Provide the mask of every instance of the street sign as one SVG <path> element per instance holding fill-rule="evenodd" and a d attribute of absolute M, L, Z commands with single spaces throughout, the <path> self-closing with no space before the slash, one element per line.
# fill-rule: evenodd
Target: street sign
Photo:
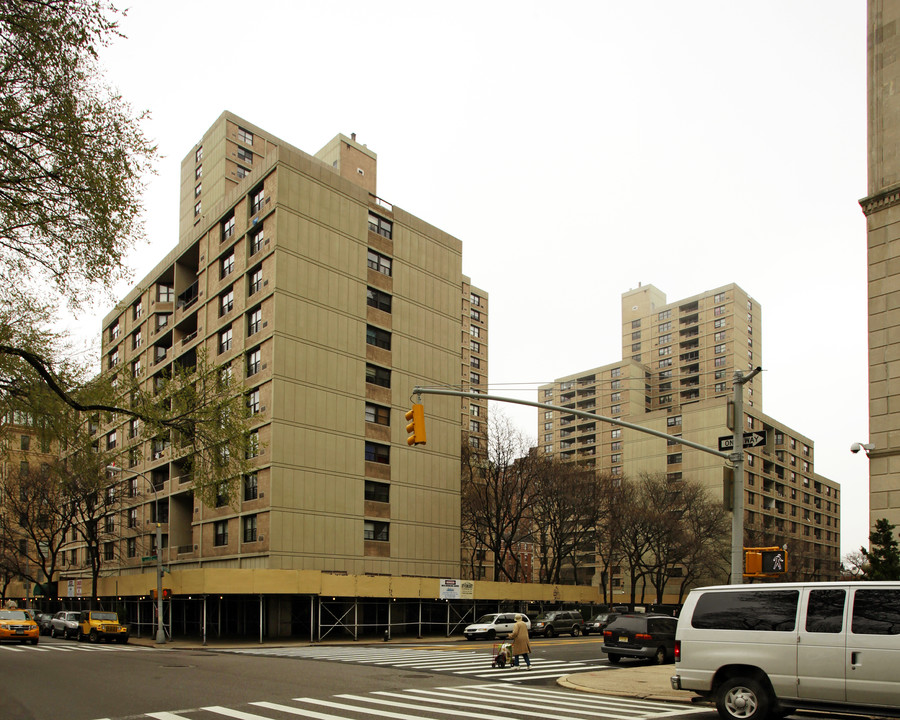
<path fill-rule="evenodd" d="M 751 448 L 760 446 L 765 444 L 767 440 L 767 431 L 755 431 L 743 433 L 743 448 Z M 733 450 L 733 435 L 723 436 L 718 438 L 718 447 L 719 451 L 724 451 Z"/>
<path fill-rule="evenodd" d="M 153 555 L 151 556 L 143 556 L 141 559 L 142 562 L 155 562 L 157 559 L 157 555 Z"/>

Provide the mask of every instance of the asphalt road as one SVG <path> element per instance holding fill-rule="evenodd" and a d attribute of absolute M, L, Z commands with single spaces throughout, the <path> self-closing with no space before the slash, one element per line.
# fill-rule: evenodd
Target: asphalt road
<path fill-rule="evenodd" d="M 486 641 L 437 643 L 432 645 L 362 644 L 320 646 L 296 645 L 284 648 L 266 645 L 233 650 L 157 648 L 132 645 L 96 645 L 42 637 L 38 647 L 0 646 L 0 717 L 4 720 L 81 720 L 153 718 L 202 720 L 225 713 L 227 717 L 282 718 L 304 715 L 311 718 L 431 717 L 424 707 L 436 704 L 435 717 L 446 716 L 445 705 L 458 707 L 452 714 L 462 717 L 474 710 L 476 718 L 498 717 L 495 695 L 505 697 L 498 710 L 521 703 L 526 710 L 545 702 L 550 717 L 569 717 L 568 713 L 551 710 L 570 696 L 578 707 L 601 701 L 586 694 L 556 687 L 553 677 L 566 671 L 549 668 L 578 666 L 587 661 L 596 667 L 599 642 L 593 638 L 535 640 L 532 672 L 492 671 L 489 662 L 492 644 Z M 696 715 L 695 711 L 681 707 L 668 711 L 662 703 L 626 713 L 630 718 Z M 393 711 L 369 704 L 391 702 Z M 310 708 L 297 708 L 299 698 Z M 629 701 L 618 698 L 616 708 Z M 253 706 L 263 701 L 272 707 Z M 536 716 L 525 711 L 523 719 Z"/>

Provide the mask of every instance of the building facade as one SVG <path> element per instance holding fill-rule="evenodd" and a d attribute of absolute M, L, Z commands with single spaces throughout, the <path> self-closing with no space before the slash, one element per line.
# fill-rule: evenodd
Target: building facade
<path fill-rule="evenodd" d="M 573 414 L 542 411 L 538 424 L 541 452 L 614 476 L 636 477 L 642 473 L 664 473 L 669 481 L 697 480 L 716 498 L 723 498 L 723 463 L 718 457 L 678 444 L 678 437 L 716 449 L 718 438 L 732 434 L 734 370 L 746 371 L 761 365 L 761 308 L 757 302 L 734 283 L 671 304 L 652 284 L 628 291 L 622 295 L 622 360 L 562 377 L 538 389 L 540 402 L 602 415 L 671 435 L 666 439 Z M 818 580 L 837 579 L 840 567 L 839 518 L 839 485 L 815 473 L 813 441 L 762 412 L 762 375 L 758 375 L 744 386 L 744 431 L 766 431 L 766 443 L 745 453 L 745 545 L 789 545 L 797 576 Z"/>
<path fill-rule="evenodd" d="M 171 571 L 198 568 L 312 570 L 359 575 L 454 577 L 458 576 L 460 443 L 485 444 L 487 404 L 435 396 L 427 398 L 427 446 L 407 447 L 404 417 L 415 385 L 487 387 L 487 294 L 462 274 L 462 242 L 376 196 L 377 156 L 354 138 L 339 135 L 313 157 L 226 111 L 183 160 L 179 245 L 129 292 L 104 320 L 102 335 L 103 368 L 136 376 L 150 388 L 176 365 L 194 362 L 199 348 L 243 381 L 259 451 L 237 501 L 213 508 L 202 503 L 192 493 L 187 460 L 167 439 L 147 439 L 130 420 L 102 428 L 103 441 L 118 449 L 126 478 L 148 477 L 159 495 L 140 491 L 126 508 L 110 554 L 125 572 L 142 570 L 142 558 L 156 553 L 153 535 L 156 501 L 163 524 L 162 558 Z"/>
<path fill-rule="evenodd" d="M 868 194 L 860 203 L 867 220 L 869 378 L 869 443 L 875 446 L 867 451 L 870 463 L 869 515 L 871 527 L 878 519 L 885 518 L 895 526 L 900 526 L 900 356 L 898 338 L 900 331 L 900 184 L 900 97 L 895 89 L 900 85 L 900 34 L 900 4 L 894 0 L 868 0 Z"/>

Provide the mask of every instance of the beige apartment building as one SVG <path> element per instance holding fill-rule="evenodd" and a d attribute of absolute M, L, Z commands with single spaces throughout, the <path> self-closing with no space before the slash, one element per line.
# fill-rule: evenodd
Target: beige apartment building
<path fill-rule="evenodd" d="M 900 526 L 900 191 L 900 96 L 895 92 L 900 80 L 900 34 L 900 3 L 895 0 L 868 0 L 868 196 L 859 201 L 867 220 L 869 365 L 869 438 L 863 437 L 865 429 L 860 429 L 860 437 L 847 439 L 873 446 L 868 451 L 870 479 L 869 504 L 870 527 L 883 517 L 896 526 Z"/>
<path fill-rule="evenodd" d="M 143 378 L 149 387 L 175 364 L 193 362 L 199 348 L 243 378 L 260 452 L 235 506 L 207 507 L 192 495 L 186 461 L 168 441 L 143 438 L 129 422 L 100 430 L 107 447 L 120 448 L 125 477 L 145 475 L 160 492 L 164 563 L 171 570 L 257 569 L 308 570 L 355 575 L 458 577 L 460 536 L 459 497 L 460 442 L 485 445 L 487 404 L 431 395 L 426 402 L 427 445 L 408 448 L 405 415 L 415 385 L 487 389 L 488 295 L 462 274 L 462 242 L 376 195 L 377 155 L 352 137 L 339 135 L 313 157 L 226 111 L 182 161 L 180 243 L 103 319 L 102 352 L 104 367 Z M 153 494 L 140 492 L 109 552 L 124 573 L 142 571 L 142 558 L 154 554 Z M 77 576 L 84 568 L 80 556 L 63 577 Z"/>
<path fill-rule="evenodd" d="M 622 360 L 565 376 L 539 388 L 539 401 L 617 419 L 671 435 L 670 440 L 576 415 L 543 410 L 539 419 L 539 446 L 543 453 L 615 476 L 634 477 L 642 473 L 665 473 L 669 481 L 695 480 L 707 487 L 714 498 L 723 497 L 723 461 L 712 455 L 679 445 L 677 437 L 717 449 L 719 437 L 730 436 L 734 370 L 748 371 L 762 364 L 761 331 L 762 311 L 758 303 L 737 285 L 730 284 L 670 304 L 660 290 L 649 284 L 622 294 Z M 815 473 L 813 441 L 762 412 L 762 374 L 744 385 L 745 432 L 766 430 L 766 444 L 745 453 L 745 545 L 789 546 L 792 567 L 799 578 L 823 580 L 838 578 L 839 571 L 839 485 Z M 622 577 L 613 581 L 621 587 Z"/>

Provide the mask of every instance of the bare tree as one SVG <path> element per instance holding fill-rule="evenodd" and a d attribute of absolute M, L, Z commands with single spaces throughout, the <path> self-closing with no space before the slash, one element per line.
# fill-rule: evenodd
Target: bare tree
<path fill-rule="evenodd" d="M 494 410 L 490 414 L 487 453 L 481 454 L 464 449 L 461 485 L 461 505 L 463 533 L 476 557 L 481 553 L 492 558 L 494 579 L 520 580 L 522 576 L 521 559 L 516 551 L 516 545 L 530 537 L 528 514 L 529 500 L 533 492 L 538 459 L 522 434 L 502 412 Z"/>

